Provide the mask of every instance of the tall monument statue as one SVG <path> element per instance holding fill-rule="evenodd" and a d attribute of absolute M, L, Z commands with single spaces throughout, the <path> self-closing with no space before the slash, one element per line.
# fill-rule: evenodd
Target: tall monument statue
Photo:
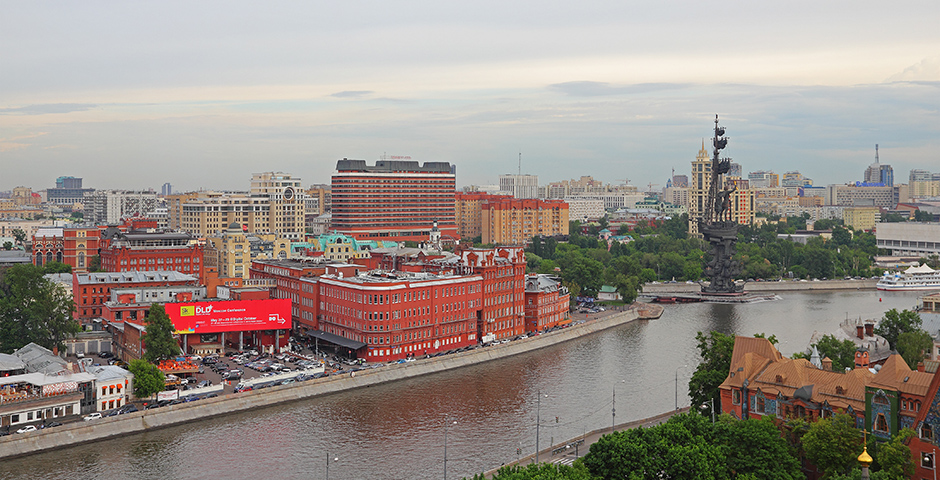
<path fill-rule="evenodd" d="M 728 139 L 724 137 L 725 129 L 719 125 L 716 114 L 713 142 L 713 155 L 711 163 L 711 176 L 709 189 L 700 218 L 696 219 L 701 233 L 710 246 L 709 251 L 712 258 L 706 263 L 704 272 L 711 282 L 702 285 L 702 294 L 737 294 L 743 292 L 743 286 L 735 284 L 734 279 L 741 271 L 740 264 L 732 258 L 736 252 L 736 243 L 739 224 L 731 218 L 731 209 L 735 187 L 725 185 L 724 176 L 731 168 L 731 158 L 719 158 L 720 151 L 726 147 Z"/>

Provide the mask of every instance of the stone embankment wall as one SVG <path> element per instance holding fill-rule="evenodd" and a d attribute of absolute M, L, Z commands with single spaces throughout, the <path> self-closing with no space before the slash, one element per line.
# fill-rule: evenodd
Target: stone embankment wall
<path fill-rule="evenodd" d="M 756 282 L 746 283 L 744 289 L 749 292 L 771 292 L 776 293 L 788 291 L 833 290 L 844 290 L 869 289 L 874 290 L 878 280 L 874 279 L 867 279 L 863 280 L 844 280 L 810 281 Z M 676 283 L 672 284 L 648 284 L 644 285 L 642 294 L 685 293 L 697 293 L 702 290 L 699 284 Z"/>
<path fill-rule="evenodd" d="M 636 320 L 638 316 L 636 310 L 615 313 L 552 333 L 464 352 L 401 364 L 394 364 L 375 369 L 370 369 L 304 382 L 230 395 L 84 422 L 77 422 L 25 434 L 15 434 L 0 438 L 0 458 L 26 455 L 42 451 L 134 433 L 287 402 L 431 374 L 525 353 L 595 333 Z"/>

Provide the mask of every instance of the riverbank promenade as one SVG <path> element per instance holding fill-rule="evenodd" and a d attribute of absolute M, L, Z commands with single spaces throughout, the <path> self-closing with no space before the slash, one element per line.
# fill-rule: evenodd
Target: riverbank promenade
<path fill-rule="evenodd" d="M 572 465 L 576 459 L 588 453 L 591 445 L 595 443 L 603 436 L 611 433 L 612 429 L 608 427 L 592 431 L 584 435 L 570 439 L 566 441 L 547 446 L 539 451 L 538 456 L 539 462 Z M 688 412 L 691 407 L 684 407 L 677 410 L 671 411 L 652 417 L 628 422 L 616 425 L 613 430 L 620 431 L 641 427 L 646 428 L 664 423 L 670 418 L 675 415 Z M 486 478 L 492 478 L 501 467 L 516 465 L 526 465 L 535 462 L 536 454 L 532 453 L 516 460 L 484 472 Z"/>

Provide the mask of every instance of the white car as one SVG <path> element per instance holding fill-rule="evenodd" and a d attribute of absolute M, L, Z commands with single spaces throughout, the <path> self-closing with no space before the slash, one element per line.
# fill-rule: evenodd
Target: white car
<path fill-rule="evenodd" d="M 102 414 L 97 412 L 96 413 L 92 413 L 87 415 L 84 417 L 84 421 L 89 421 L 98 419 L 102 418 Z"/>
<path fill-rule="evenodd" d="M 37 428 L 33 425 L 29 425 L 21 428 L 16 431 L 17 434 L 19 434 L 37 431 Z"/>

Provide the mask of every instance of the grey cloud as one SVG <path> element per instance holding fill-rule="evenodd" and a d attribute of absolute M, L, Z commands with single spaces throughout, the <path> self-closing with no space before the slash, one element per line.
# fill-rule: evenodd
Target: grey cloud
<path fill-rule="evenodd" d="M 649 93 L 657 91 L 674 90 L 686 88 L 689 84 L 671 83 L 648 83 L 628 85 L 614 85 L 604 82 L 582 81 L 575 81 L 549 85 L 549 89 L 571 96 L 582 96 L 586 97 L 593 96 L 623 95 Z"/>
<path fill-rule="evenodd" d="M 93 104 L 56 103 L 58 104 L 41 104 L 29 105 L 21 107 L 0 108 L 0 115 L 32 115 L 55 114 L 85 111 L 97 107 L 97 105 Z"/>
<path fill-rule="evenodd" d="M 343 91 L 331 94 L 330 96 L 340 98 L 361 98 L 370 95 L 375 92 L 372 91 L 364 90 L 362 91 Z"/>

